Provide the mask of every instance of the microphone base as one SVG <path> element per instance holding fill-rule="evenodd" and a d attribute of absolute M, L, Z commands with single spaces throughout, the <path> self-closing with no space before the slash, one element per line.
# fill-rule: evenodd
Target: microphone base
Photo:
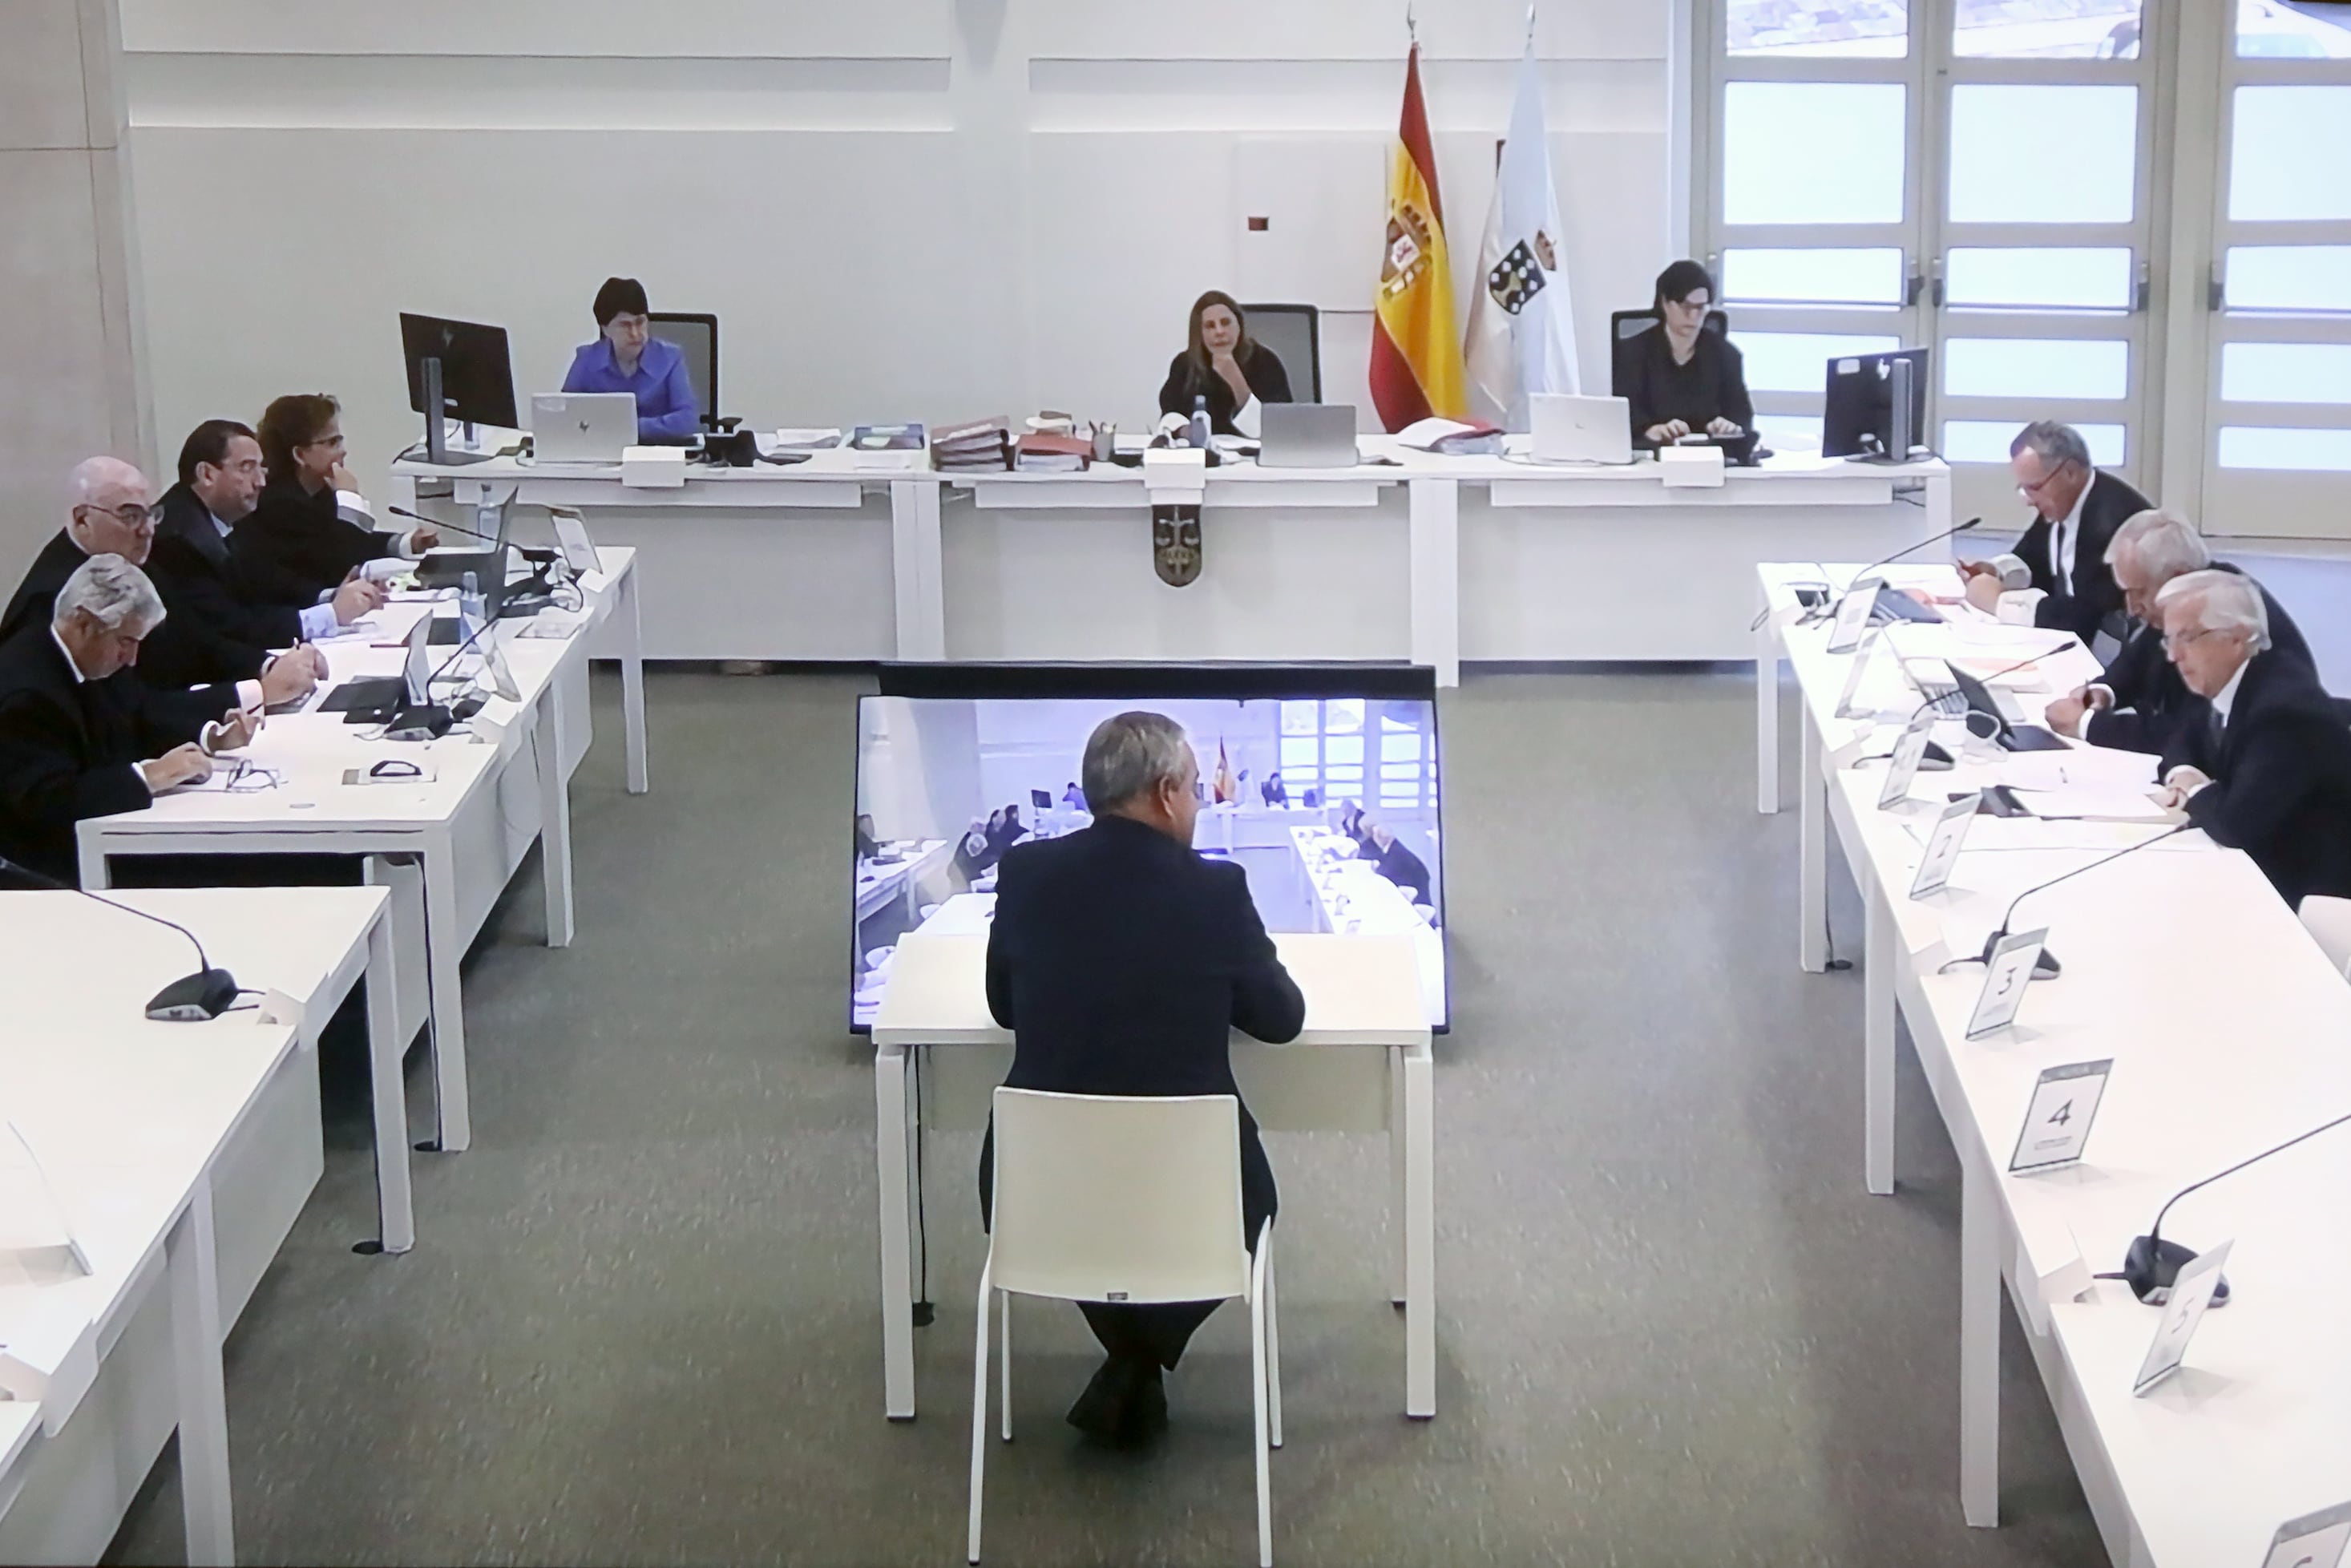
<path fill-rule="evenodd" d="M 2178 1243 L 2149 1236 L 2139 1236 L 2129 1245 L 2120 1275 L 2143 1304 L 2165 1305 L 2180 1270 L 2199 1254 Z M 2223 1305 L 2230 1298 L 2230 1287 L 2224 1279 L 2218 1283 L 2211 1305 Z"/>
<path fill-rule="evenodd" d="M 2063 973 L 2062 964 L 2045 946 L 2035 961 L 2033 978 L 2054 978 Z M 1978 956 L 1977 962 L 1990 965 L 1998 943 L 2010 934 L 2003 931 L 1996 931 L 1988 936 L 1983 948 Z"/>
<path fill-rule="evenodd" d="M 229 971 L 214 967 L 170 983 L 152 997 L 144 1012 L 148 1019 L 164 1021 L 205 1021 L 218 1017 L 234 1005 L 240 989 Z"/>

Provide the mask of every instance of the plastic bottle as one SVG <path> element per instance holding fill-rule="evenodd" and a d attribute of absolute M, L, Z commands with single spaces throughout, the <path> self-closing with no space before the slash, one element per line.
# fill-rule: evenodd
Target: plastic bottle
<path fill-rule="evenodd" d="M 486 622 L 486 605 L 478 585 L 475 572 L 468 570 L 463 575 L 459 603 L 461 636 L 469 639 L 481 632 Z"/>
<path fill-rule="evenodd" d="M 1196 395 L 1187 433 L 1188 444 L 1197 449 L 1206 450 L 1212 444 L 1211 427 L 1207 408 L 1207 401 L 1205 395 Z"/>

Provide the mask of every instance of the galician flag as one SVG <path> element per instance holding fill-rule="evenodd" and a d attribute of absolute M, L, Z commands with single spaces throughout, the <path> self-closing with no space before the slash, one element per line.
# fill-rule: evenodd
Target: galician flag
<path fill-rule="evenodd" d="M 1373 399 L 1385 428 L 1393 433 L 1432 414 L 1458 419 L 1465 410 L 1463 365 L 1456 340 L 1454 298 L 1437 182 L 1417 67 L 1416 43 L 1408 55 L 1398 143 L 1392 149 L 1387 183 L 1387 219 L 1373 330 L 1369 379 Z"/>
<path fill-rule="evenodd" d="M 1570 292 L 1561 254 L 1563 239 L 1552 170 L 1539 71 L 1531 41 L 1518 70 L 1515 99 L 1479 259 L 1478 286 L 1470 308 L 1465 352 L 1472 415 L 1515 433 L 1529 429 L 1529 394 L 1581 391 Z"/>

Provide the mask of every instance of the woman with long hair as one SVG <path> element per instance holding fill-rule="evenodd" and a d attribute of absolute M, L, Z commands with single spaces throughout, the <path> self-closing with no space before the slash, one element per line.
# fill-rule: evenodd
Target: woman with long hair
<path fill-rule="evenodd" d="M 1174 358 L 1159 395 L 1161 413 L 1190 417 L 1196 398 L 1205 397 L 1212 429 L 1217 434 L 1253 437 L 1258 434 L 1262 403 L 1293 402 L 1286 370 L 1277 354 L 1249 338 L 1241 307 L 1226 292 L 1211 289 L 1195 301 L 1188 319 L 1186 349 Z"/>

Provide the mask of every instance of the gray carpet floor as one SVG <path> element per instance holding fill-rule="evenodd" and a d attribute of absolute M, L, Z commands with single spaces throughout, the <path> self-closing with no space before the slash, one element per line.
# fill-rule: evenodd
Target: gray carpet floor
<path fill-rule="evenodd" d="M 1897 1197 L 1862 1192 L 1859 972 L 1805 977 L 1794 967 L 1795 818 L 1753 811 L 1751 688 L 1744 673 L 1475 674 L 1441 706 L 1456 1025 L 1437 1063 L 1438 1418 L 1401 1417 L 1402 1323 L 1384 1301 L 1385 1142 L 1337 1135 L 1269 1139 L 1281 1184 L 1286 1448 L 1274 1458 L 1276 1553 L 1286 1563 L 2094 1565 L 2105 1560 L 2014 1324 L 2005 1354 L 2003 1530 L 1967 1530 L 1956 1500 L 1958 1173 L 1906 1050 Z M 476 1138 L 468 1154 L 416 1157 L 417 1249 L 398 1260 L 350 1252 L 373 1226 L 363 1087 L 354 1066 L 332 1083 L 327 1176 L 226 1349 L 240 1556 L 252 1563 L 946 1563 L 961 1562 L 977 1232 L 970 1138 L 933 1139 L 928 1187 L 933 1327 L 918 1333 L 919 1421 L 882 1418 L 870 1053 L 845 1033 L 842 843 L 852 806 L 854 675 L 649 676 L 653 794 L 624 794 L 615 683 L 599 677 L 599 739 L 574 787 L 580 931 L 569 951 L 546 950 L 535 870 L 517 879 L 465 973 Z M 1075 1311 L 1033 1303 L 1020 1316 L 1014 1446 L 990 1455 L 988 1560 L 1000 1563 L 1243 1563 L 1255 1550 L 1247 1322 L 1221 1312 L 1171 1383 L 1174 1430 L 1147 1458 L 1090 1452 L 1060 1418 L 1094 1364 Z M 112 1549 L 120 1562 L 180 1560 L 177 1484 L 167 1455 Z M 1836 869 L 1839 944 L 1857 947 L 1859 909 Z"/>

